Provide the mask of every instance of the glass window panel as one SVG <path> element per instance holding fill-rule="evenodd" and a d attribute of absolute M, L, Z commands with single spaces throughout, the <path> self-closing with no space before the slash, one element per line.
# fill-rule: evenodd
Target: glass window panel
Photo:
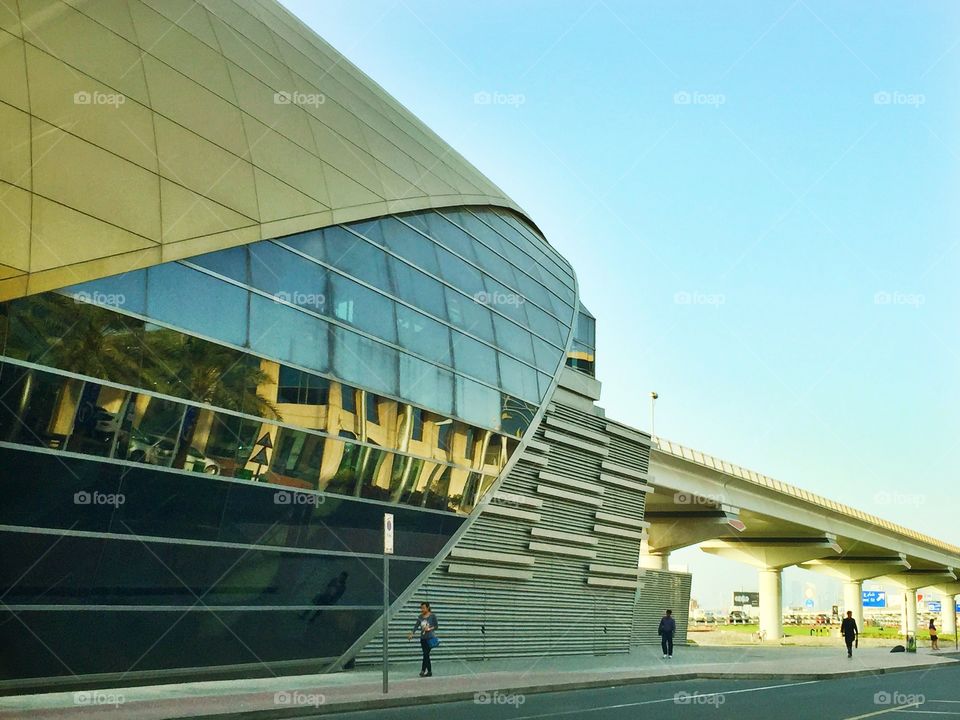
<path fill-rule="evenodd" d="M 538 384 L 540 399 L 544 398 L 548 392 L 551 381 L 551 377 L 548 375 L 542 373 L 538 373 Z"/>
<path fill-rule="evenodd" d="M 455 381 L 456 403 L 457 414 L 464 420 L 480 426 L 497 429 L 500 425 L 500 393 L 493 389 L 461 376 L 456 376 Z"/>
<path fill-rule="evenodd" d="M 492 307 L 501 313 L 515 320 L 523 326 L 527 326 L 527 319 L 525 309 L 526 305 L 525 298 L 492 278 L 485 276 L 486 289 L 483 296 L 480 296 L 484 303 Z"/>
<path fill-rule="evenodd" d="M 218 463 L 221 469 L 219 474 L 230 477 L 236 477 L 239 470 L 243 471 L 247 462 L 260 448 L 254 445 L 261 435 L 263 426 L 261 422 L 222 413 L 216 413 L 204 449 L 204 453 Z M 240 472 L 240 477 L 246 473 Z"/>
<path fill-rule="evenodd" d="M 313 405 L 326 405 L 329 401 L 330 380 L 292 367 L 281 365 L 279 371 L 277 398 L 277 402 L 282 403 Z"/>
<path fill-rule="evenodd" d="M 385 246 L 386 242 L 380 217 L 375 219 L 358 221 L 344 225 L 354 232 L 381 246 Z"/>
<path fill-rule="evenodd" d="M 342 321 L 390 342 L 397 342 L 396 321 L 394 315 L 394 301 L 336 273 L 331 273 L 329 280 L 331 295 L 330 302 L 332 315 Z"/>
<path fill-rule="evenodd" d="M 495 314 L 493 320 L 496 332 L 498 348 L 518 357 L 531 363 L 535 361 L 531 335 L 527 330 L 517 325 L 506 318 Z"/>
<path fill-rule="evenodd" d="M 489 342 L 494 342 L 494 336 L 490 310 L 485 306 L 480 304 L 470 297 L 466 297 L 450 288 L 445 288 L 445 293 L 448 316 L 451 322 L 461 329 L 478 336 Z"/>
<path fill-rule="evenodd" d="M 490 248 L 499 251 L 503 248 L 503 239 L 489 227 L 483 223 L 474 215 L 468 210 L 454 210 L 446 213 L 450 218 L 482 243 Z"/>
<path fill-rule="evenodd" d="M 577 320 L 577 326 L 575 336 L 576 340 L 590 347 L 595 347 L 596 343 L 595 332 L 595 319 L 583 313 L 578 313 Z"/>
<path fill-rule="evenodd" d="M 532 336 L 531 340 L 533 344 L 536 362 L 537 366 L 551 375 L 555 372 L 561 358 L 562 350 L 547 343 L 538 337 Z"/>
<path fill-rule="evenodd" d="M 436 412 L 449 414 L 453 412 L 454 389 L 453 384 L 453 374 L 449 371 L 403 353 L 400 357 L 400 396 L 406 400 L 420 404 Z"/>
<path fill-rule="evenodd" d="M 279 242 L 295 249 L 310 257 L 321 261 L 326 259 L 324 250 L 325 244 L 322 230 L 314 230 L 289 236 L 280 239 Z"/>
<path fill-rule="evenodd" d="M 454 357 L 454 366 L 457 371 L 497 386 L 498 382 L 496 360 L 496 353 L 494 349 L 458 332 L 454 331 L 452 340 Z"/>
<path fill-rule="evenodd" d="M 324 450 L 324 438 L 319 436 L 286 428 L 279 428 L 270 460 L 269 482 L 301 488 L 318 489 Z"/>
<path fill-rule="evenodd" d="M 398 354 L 396 350 L 370 339 L 343 328 L 334 326 L 333 331 L 334 340 L 333 359 L 333 371 L 336 376 L 350 383 L 366 389 L 385 394 L 396 395 L 398 382 Z"/>
<path fill-rule="evenodd" d="M 73 429 L 81 396 L 83 382 L 79 380 L 68 380 L 56 375 L 13 365 L 2 365 L 0 369 L 0 399 L 0 438 L 9 442 L 63 449 Z"/>
<path fill-rule="evenodd" d="M 308 309 L 318 313 L 328 313 L 326 306 L 326 269 L 286 249 L 269 242 L 263 242 L 249 246 L 251 285 L 279 299 Z"/>
<path fill-rule="evenodd" d="M 398 259 L 390 257 L 389 262 L 396 289 L 396 296 L 433 315 L 445 320 L 447 316 L 442 285 L 434 279 L 415 269 Z"/>
<path fill-rule="evenodd" d="M 267 357 L 303 366 L 319 372 L 327 372 L 329 368 L 329 324 L 324 320 L 261 296 L 251 295 L 251 321 L 250 344 L 251 349 Z"/>
<path fill-rule="evenodd" d="M 331 265 L 378 288 L 389 292 L 391 287 L 387 269 L 387 255 L 380 249 L 341 227 L 324 228 L 326 261 Z"/>
<path fill-rule="evenodd" d="M 480 267 L 503 283 L 513 288 L 517 288 L 518 284 L 515 270 L 512 265 L 499 255 L 483 245 L 478 244 L 477 251 Z"/>
<path fill-rule="evenodd" d="M 501 422 L 502 432 L 506 435 L 519 438 L 527 430 L 536 414 L 538 406 L 528 403 L 504 393 L 501 398 L 502 405 L 501 416 Z"/>
<path fill-rule="evenodd" d="M 188 258 L 188 261 L 217 273 L 245 284 L 249 284 L 248 269 L 248 246 L 241 246 L 217 251 L 194 257 Z"/>
<path fill-rule="evenodd" d="M 450 346 L 450 331 L 448 327 L 399 303 L 396 307 L 399 345 L 435 361 L 449 366 L 452 365 Z"/>
<path fill-rule="evenodd" d="M 148 268 L 148 283 L 147 314 L 151 319 L 239 346 L 245 345 L 247 338 L 247 299 L 248 291 L 177 263 L 167 263 Z M 203 298 L 203 302 L 197 302 L 197 298 Z"/>
<path fill-rule="evenodd" d="M 380 222 L 384 239 L 388 248 L 417 266 L 434 274 L 439 274 L 439 266 L 435 243 L 407 225 L 394 218 L 385 218 Z"/>
<path fill-rule="evenodd" d="M 527 240 L 530 245 L 549 259 L 551 269 L 561 278 L 568 278 L 571 282 L 573 278 L 572 269 L 559 253 L 522 221 L 510 213 L 501 213 L 489 212 L 484 214 L 484 219 L 490 219 L 491 224 L 499 221 L 518 231 L 523 238 Z"/>
<path fill-rule="evenodd" d="M 549 315 L 539 308 L 531 304 L 526 307 L 529 320 L 529 326 L 536 332 L 548 340 L 562 347 L 566 344 L 567 337 L 569 333 L 569 328 L 565 326 L 553 316 Z"/>
<path fill-rule="evenodd" d="M 539 400 L 539 391 L 536 371 L 531 367 L 503 354 L 499 354 L 501 385 L 506 391 L 520 398 L 534 402 Z"/>
<path fill-rule="evenodd" d="M 356 389 L 346 384 L 340 384 L 340 407 L 345 411 L 351 413 L 356 413 Z"/>
<path fill-rule="evenodd" d="M 517 273 L 517 284 L 515 287 L 525 296 L 547 310 L 552 311 L 553 307 L 550 293 L 540 281 L 533 279 L 522 273 Z"/>
<path fill-rule="evenodd" d="M 439 213 L 431 211 L 405 217 L 407 221 L 424 231 L 440 245 L 453 251 L 469 260 L 476 260 L 475 247 L 476 241 L 466 232 L 452 223 Z"/>
<path fill-rule="evenodd" d="M 146 288 L 147 274 L 145 269 L 126 273 L 75 285 L 60 291 L 79 303 L 90 303 L 122 311 L 144 314 L 146 305 Z"/>
<path fill-rule="evenodd" d="M 556 316 L 560 318 L 565 322 L 570 322 L 573 314 L 573 306 L 565 302 L 552 291 L 549 296 L 550 300 L 550 305 L 548 306 Z"/>
<path fill-rule="evenodd" d="M 444 249 L 438 247 L 438 255 L 440 267 L 440 277 L 467 295 L 474 295 L 484 290 L 484 286 L 482 273 L 474 267 L 466 263 L 463 259 L 456 256 Z"/>

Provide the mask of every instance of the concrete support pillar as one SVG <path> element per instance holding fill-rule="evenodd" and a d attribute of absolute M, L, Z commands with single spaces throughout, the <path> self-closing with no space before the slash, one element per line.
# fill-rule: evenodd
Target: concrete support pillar
<path fill-rule="evenodd" d="M 760 631 L 765 640 L 778 642 L 782 636 L 782 569 L 759 569 L 759 603 Z"/>
<path fill-rule="evenodd" d="M 863 628 L 862 581 L 849 581 L 844 583 L 843 588 L 843 601 L 842 616 L 846 617 L 846 611 L 852 611 L 854 620 L 856 621 L 858 629 L 862 632 Z"/>
<path fill-rule="evenodd" d="M 639 566 L 644 569 L 659 570 L 669 570 L 669 562 L 670 552 L 664 552 L 654 553 L 652 552 L 641 552 L 639 558 Z"/>
<path fill-rule="evenodd" d="M 957 601 L 960 596 L 953 596 L 949 595 L 942 598 L 941 615 L 941 633 L 947 635 L 955 635 L 957 628 L 957 620 L 956 605 Z"/>
<path fill-rule="evenodd" d="M 916 597 L 917 591 L 913 588 L 906 591 L 904 599 L 904 633 L 912 633 L 916 634 L 917 626 L 917 601 Z"/>

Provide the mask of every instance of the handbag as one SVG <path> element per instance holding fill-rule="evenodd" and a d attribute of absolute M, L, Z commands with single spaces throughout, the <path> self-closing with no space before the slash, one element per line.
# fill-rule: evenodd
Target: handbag
<path fill-rule="evenodd" d="M 434 635 L 427 639 L 428 648 L 429 647 L 432 649 L 436 648 L 440 644 L 440 640 Z"/>

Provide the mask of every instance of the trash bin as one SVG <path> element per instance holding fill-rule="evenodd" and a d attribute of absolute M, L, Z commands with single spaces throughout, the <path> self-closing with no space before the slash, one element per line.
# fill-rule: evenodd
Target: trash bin
<path fill-rule="evenodd" d="M 909 632 L 906 635 L 906 651 L 909 652 L 916 653 L 917 649 L 915 633 Z"/>

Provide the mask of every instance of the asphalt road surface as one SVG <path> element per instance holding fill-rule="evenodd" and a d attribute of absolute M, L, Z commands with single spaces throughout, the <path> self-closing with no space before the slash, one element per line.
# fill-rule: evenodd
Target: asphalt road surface
<path fill-rule="evenodd" d="M 960 718 L 960 664 L 884 675 L 807 682 L 734 680 L 704 680 L 660 683 L 518 696 L 507 694 L 487 694 L 470 701 L 327 715 L 322 717 L 346 720 L 536 720 L 551 718 L 599 720 L 709 719 L 766 720 L 859 720 L 867 718 Z"/>

